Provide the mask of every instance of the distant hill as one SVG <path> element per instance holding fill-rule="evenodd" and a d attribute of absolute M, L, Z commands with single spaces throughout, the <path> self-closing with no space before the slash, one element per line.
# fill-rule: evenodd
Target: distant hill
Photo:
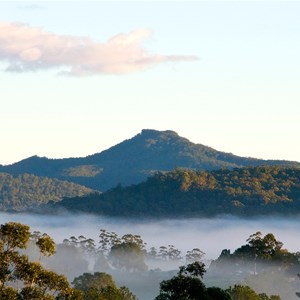
<path fill-rule="evenodd" d="M 68 197 L 82 196 L 95 191 L 83 186 L 69 182 L 56 179 L 34 176 L 36 175 L 24 174 L 15 176 L 5 173 L 0 173 L 0 210 L 5 211 L 9 210 L 20 211 L 26 210 L 28 208 L 33 206 L 35 207 L 41 204 L 44 204 L 51 200 L 54 201 L 59 201 L 63 198 Z"/>
<path fill-rule="evenodd" d="M 160 173 L 139 184 L 126 187 L 119 186 L 102 194 L 67 199 L 47 207 L 52 209 L 63 208 L 69 211 L 74 211 L 114 216 L 131 217 L 206 217 L 221 214 L 228 214 L 244 216 L 257 216 L 263 214 L 300 214 L 300 169 L 280 167 L 247 167 L 230 170 L 203 171 L 197 172 L 190 170 L 179 169 L 166 173 Z"/>
<path fill-rule="evenodd" d="M 296 162 L 277 160 L 263 160 L 251 158 L 240 157 L 229 153 L 221 152 L 200 144 L 194 144 L 187 139 L 179 136 L 175 131 L 160 131 L 145 129 L 139 134 L 130 139 L 124 141 L 102 152 L 82 158 L 50 159 L 43 157 L 34 156 L 23 160 L 14 164 L 5 166 L 0 166 L 0 172 L 4 172 L 17 175 L 26 173 L 71 181 L 88 187 L 96 190 L 105 191 L 119 184 L 126 186 L 144 181 L 150 176 L 159 171 L 170 171 L 177 167 L 181 167 L 196 170 L 214 170 L 222 168 L 232 168 L 249 166 L 272 165 L 295 167 L 300 168 L 300 163 Z"/>

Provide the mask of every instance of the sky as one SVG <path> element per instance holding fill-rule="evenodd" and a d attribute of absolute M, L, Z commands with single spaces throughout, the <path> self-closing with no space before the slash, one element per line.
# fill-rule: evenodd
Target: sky
<path fill-rule="evenodd" d="M 0 1 L 0 131 L 1 137 L 0 164 L 10 164 L 33 155 L 45 156 L 51 158 L 80 157 L 100 152 L 140 133 L 142 129 L 173 130 L 190 141 L 242 156 L 270 159 L 282 159 L 300 161 L 300 138 L 300 83 L 300 1 L 76 1 Z"/>

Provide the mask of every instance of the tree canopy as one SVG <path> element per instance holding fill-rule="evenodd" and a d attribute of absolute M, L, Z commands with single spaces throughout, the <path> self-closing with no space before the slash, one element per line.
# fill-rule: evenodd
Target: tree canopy
<path fill-rule="evenodd" d="M 0 299 L 20 300 L 45 299 L 43 300 L 59 299 L 82 300 L 82 294 L 78 291 L 70 287 L 69 283 L 64 275 L 59 275 L 52 271 L 46 269 L 38 262 L 30 261 L 26 255 L 21 254 L 20 250 L 25 249 L 30 239 L 31 234 L 29 226 L 14 222 L 11 222 L 1 225 L 0 230 Z M 43 236 L 37 239 L 36 244 L 43 255 L 52 255 L 55 251 L 55 245 L 53 240 L 47 236 Z M 19 288 L 15 287 L 15 283 L 21 283 Z"/>
<path fill-rule="evenodd" d="M 93 190 L 81 185 L 66 181 L 60 180 L 53 178 L 41 177 L 30 174 L 12 175 L 4 173 L 0 173 L 0 210 L 5 211 L 23 211 L 33 207 L 35 208 L 39 205 L 47 203 L 50 201 L 59 201 L 67 197 L 83 196 L 92 193 Z"/>
<path fill-rule="evenodd" d="M 179 300 L 177 299 L 186 300 L 211 300 L 215 299 L 222 300 L 230 300 L 229 296 L 226 292 L 221 289 L 217 288 L 209 288 L 207 289 L 201 279 L 202 279 L 205 272 L 205 265 L 200 262 L 195 262 L 186 266 L 181 266 L 177 275 L 168 280 L 165 280 L 160 283 L 160 294 L 154 300 Z M 217 298 L 215 298 L 217 294 Z"/>
<path fill-rule="evenodd" d="M 300 212 L 300 169 L 280 167 L 250 167 L 231 170 L 225 169 L 214 171 L 196 171 L 178 168 L 170 172 L 164 173 L 158 173 L 151 177 L 145 182 L 127 187 L 118 186 L 102 194 L 66 199 L 52 206 L 52 208 L 61 207 L 71 210 L 109 215 L 135 217 L 153 216 L 160 217 L 164 216 L 183 217 L 213 216 L 220 214 L 233 214 L 243 216 L 248 216 L 270 214 L 294 214 Z"/>
<path fill-rule="evenodd" d="M 74 287 L 84 293 L 84 300 L 137 300 L 136 296 L 131 293 L 128 288 L 124 287 L 118 288 L 113 280 L 111 275 L 101 272 L 97 272 L 93 274 L 89 273 L 85 273 L 78 277 L 73 280 Z"/>

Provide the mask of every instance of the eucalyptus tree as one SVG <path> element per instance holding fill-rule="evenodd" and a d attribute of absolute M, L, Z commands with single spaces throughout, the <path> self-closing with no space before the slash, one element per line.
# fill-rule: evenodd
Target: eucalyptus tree
<path fill-rule="evenodd" d="M 64 275 L 59 275 L 52 271 L 45 269 L 40 262 L 30 261 L 27 255 L 22 254 L 22 250 L 26 249 L 31 237 L 30 227 L 16 222 L 9 222 L 0 226 L 0 299 L 17 300 L 26 300 L 39 299 L 44 300 L 61 299 L 74 299 L 78 300 L 82 299 L 82 293 L 70 287 L 69 283 Z M 41 236 L 37 236 L 35 244 L 39 248 L 41 255 L 49 256 L 55 254 L 55 243 L 47 234 Z"/>
<path fill-rule="evenodd" d="M 160 294 L 154 300 L 214 300 L 230 300 L 231 298 L 227 292 L 219 288 L 214 287 L 206 288 L 204 284 L 201 279 L 202 279 L 205 272 L 205 265 L 201 262 L 195 262 L 185 266 L 181 266 L 177 275 L 168 280 L 165 280 L 160 283 Z"/>
<path fill-rule="evenodd" d="M 84 296 L 84 300 L 137 300 L 137 297 L 126 287 L 122 287 L 118 288 L 115 283 L 111 275 L 103 272 L 96 272 L 92 274 L 90 273 L 85 273 L 75 278 L 72 283 L 75 287 L 77 289 L 83 292 Z"/>
<path fill-rule="evenodd" d="M 192 263 L 197 261 L 200 262 L 205 254 L 205 253 L 198 248 L 195 248 L 190 251 L 187 251 L 186 256 L 186 263 Z"/>

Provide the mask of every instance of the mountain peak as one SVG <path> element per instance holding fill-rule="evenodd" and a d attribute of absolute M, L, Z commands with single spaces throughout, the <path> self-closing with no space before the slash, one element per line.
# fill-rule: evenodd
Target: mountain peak
<path fill-rule="evenodd" d="M 152 147 L 156 145 L 160 145 L 160 149 L 162 150 L 166 147 L 173 145 L 173 147 L 187 144 L 194 145 L 194 144 L 187 139 L 180 136 L 179 136 L 177 132 L 170 130 L 161 131 L 150 129 L 142 129 L 141 133 L 129 140 L 133 143 L 139 141 L 139 143 L 144 144 L 145 147 Z"/>
<path fill-rule="evenodd" d="M 175 131 L 169 130 L 162 131 L 151 129 L 143 129 L 140 134 L 143 136 L 147 137 L 150 136 L 150 137 L 162 135 L 169 135 L 179 137 L 179 136 Z"/>
<path fill-rule="evenodd" d="M 213 170 L 223 168 L 229 169 L 247 166 L 272 165 L 280 165 L 296 167 L 300 167 L 299 162 L 279 161 L 274 160 L 270 161 L 241 157 L 228 153 L 222 152 L 200 144 L 196 144 L 183 137 L 179 136 L 175 131 L 169 130 L 162 131 L 151 129 L 143 129 L 140 133 L 104 151 L 81 158 L 58 159 L 54 160 L 35 156 L 9 166 L 4 166 L 0 167 L 0 172 L 5 172 L 14 174 L 31 173 L 39 176 L 54 177 L 75 182 L 97 190 L 104 191 L 117 185 L 117 184 L 128 185 L 138 183 L 159 171 L 166 172 L 178 167 L 195 170 Z"/>

